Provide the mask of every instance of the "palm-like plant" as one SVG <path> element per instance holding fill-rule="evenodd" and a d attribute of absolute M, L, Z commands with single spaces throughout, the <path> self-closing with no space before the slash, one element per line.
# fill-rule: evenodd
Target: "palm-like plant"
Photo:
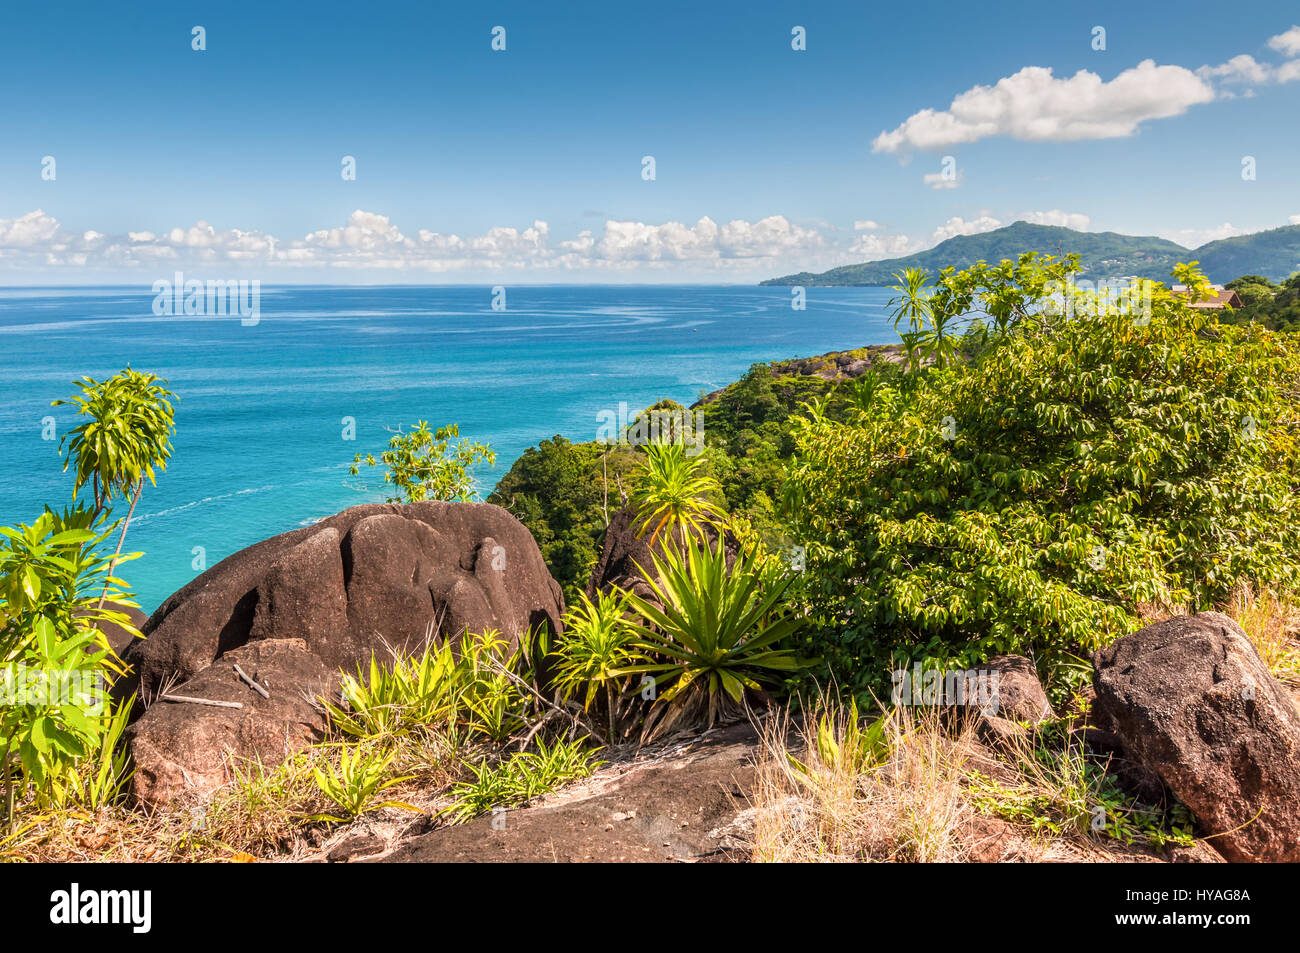
<path fill-rule="evenodd" d="M 68 450 L 63 469 L 74 466 L 74 498 L 86 485 L 92 489 L 95 513 L 106 513 L 117 496 L 132 498 L 129 510 L 123 523 L 109 573 L 119 560 L 124 540 L 145 480 L 155 485 L 157 471 L 163 471 L 171 454 L 171 436 L 175 431 L 172 403 L 176 398 L 155 375 L 134 371 L 130 367 L 100 382 L 86 376 L 75 382 L 81 393 L 69 399 L 52 401 L 52 405 L 73 405 L 86 420 L 63 436 L 59 451 Z M 100 600 L 101 607 L 107 595 L 107 586 Z"/>
<path fill-rule="evenodd" d="M 907 356 L 909 367 L 914 370 L 919 369 L 921 356 L 927 357 L 940 366 L 945 366 L 955 357 L 957 349 L 957 337 L 952 326 L 957 316 L 946 309 L 935 310 L 933 299 L 934 288 L 928 283 L 928 272 L 918 268 L 908 268 L 901 274 L 893 275 L 900 283 L 892 287 L 896 294 L 887 304 L 894 309 L 891 313 L 896 329 L 906 321 L 909 330 L 900 333 Z"/>
<path fill-rule="evenodd" d="M 760 690 L 760 682 L 776 680 L 774 673 L 793 670 L 812 663 L 799 659 L 794 650 L 778 645 L 798 630 L 804 623 L 781 602 L 793 577 L 764 570 L 754 551 L 739 552 L 729 570 L 725 541 L 720 538 L 711 546 L 691 542 L 682 554 L 671 548 L 662 555 L 653 554 L 655 574 L 645 572 L 655 601 L 628 594 L 629 605 L 641 620 L 634 624 L 636 649 L 666 660 L 629 665 L 614 674 L 651 674 L 658 683 L 671 683 L 659 695 L 661 719 L 656 733 L 664 731 L 686 714 L 707 705 L 707 724 L 713 724 L 728 699 L 740 706 L 746 689 Z M 647 721 L 647 733 L 656 721 L 654 713 Z"/>
<path fill-rule="evenodd" d="M 689 457 L 680 443 L 645 445 L 646 456 L 633 491 L 633 500 L 637 508 L 636 524 L 639 534 L 650 529 L 652 546 L 665 530 L 671 535 L 676 529 L 702 536 L 705 526 L 716 525 L 724 516 L 722 510 L 707 498 L 722 491 L 718 480 L 702 473 L 703 457 Z"/>
<path fill-rule="evenodd" d="M 584 692 L 583 703 L 584 711 L 589 711 L 598 696 L 600 688 L 604 687 L 608 721 L 607 743 L 614 744 L 617 735 L 620 671 L 638 661 L 650 661 L 633 645 L 636 633 L 627 616 L 628 604 L 626 595 L 620 592 L 601 593 L 595 602 L 581 593 L 579 603 L 571 607 L 564 617 L 563 633 L 556 647 L 555 685 L 565 702 L 579 692 Z"/>

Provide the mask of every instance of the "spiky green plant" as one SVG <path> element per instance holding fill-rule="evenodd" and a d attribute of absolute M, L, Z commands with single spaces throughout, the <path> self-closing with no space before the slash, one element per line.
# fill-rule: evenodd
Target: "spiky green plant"
<path fill-rule="evenodd" d="M 312 820 L 347 822 L 371 811 L 390 807 L 419 812 L 419 808 L 405 802 L 394 800 L 377 800 L 380 793 L 412 778 L 408 776 L 387 778 L 388 769 L 397 754 L 393 750 L 381 755 L 362 748 L 350 749 L 345 745 L 340 747 L 338 768 L 326 762 L 323 767 L 313 766 L 313 773 L 320 791 L 341 811 L 341 815 L 325 814 L 312 815 Z"/>
<path fill-rule="evenodd" d="M 565 701 L 581 693 L 584 711 L 589 711 L 603 688 L 606 708 L 608 731 L 607 742 L 613 744 L 618 736 L 620 681 L 619 671 L 638 661 L 649 661 L 634 645 L 636 632 L 627 617 L 628 602 L 625 594 L 618 592 L 599 593 L 594 602 L 585 595 L 565 615 L 563 633 L 557 644 L 555 655 L 557 660 L 554 683 Z"/>
<path fill-rule="evenodd" d="M 763 681 L 775 681 L 777 673 L 795 670 L 810 663 L 782 644 L 805 623 L 782 602 L 793 577 L 764 570 L 754 551 L 739 552 L 729 569 L 725 541 L 720 538 L 712 545 L 692 543 L 682 553 L 672 549 L 653 556 L 654 573 L 641 569 L 651 588 L 653 599 L 629 593 L 629 604 L 639 618 L 635 624 L 637 649 L 665 660 L 637 663 L 619 670 L 617 674 L 648 674 L 667 687 L 657 694 L 658 715 L 648 719 L 647 729 L 658 719 L 658 733 L 666 730 L 684 715 L 707 704 L 707 723 L 711 725 L 724 706 L 724 697 L 740 706 L 746 689 L 759 690 Z"/>
<path fill-rule="evenodd" d="M 442 812 L 453 823 L 462 823 L 497 807 L 504 808 L 526 803 L 568 781 L 587 776 L 603 762 L 592 761 L 590 752 L 584 747 L 586 736 L 569 741 L 559 740 L 548 746 L 545 741 L 538 741 L 536 751 L 515 753 L 506 760 L 495 763 L 466 764 L 473 778 L 453 788 L 454 803 Z"/>
<path fill-rule="evenodd" d="M 718 524 L 726 514 L 709 498 L 721 492 L 719 481 L 703 472 L 704 460 L 702 456 L 689 456 L 680 443 L 646 444 L 643 465 L 637 476 L 632 495 L 637 511 L 635 523 L 638 532 L 642 534 L 649 530 L 652 545 L 664 531 L 670 535 L 679 530 L 684 534 L 703 535 L 705 527 Z"/>

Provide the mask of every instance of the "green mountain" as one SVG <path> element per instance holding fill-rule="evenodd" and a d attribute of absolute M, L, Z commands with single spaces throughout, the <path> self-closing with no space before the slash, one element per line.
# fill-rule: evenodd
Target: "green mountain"
<path fill-rule="evenodd" d="M 1293 225 L 1252 234 L 1223 239 L 1208 243 L 1195 250 L 1192 254 L 1212 281 L 1223 283 L 1245 274 L 1258 274 L 1280 282 L 1300 270 L 1300 225 Z"/>
<path fill-rule="evenodd" d="M 1300 269 L 1300 226 L 1293 226 L 1212 242 L 1193 251 L 1163 238 L 1130 236 L 1112 232 L 1083 232 L 1063 227 L 1035 225 L 1020 220 L 1008 226 L 975 235 L 954 237 L 922 252 L 900 258 L 843 266 L 818 274 L 805 272 L 760 282 L 768 286 L 812 286 L 893 285 L 895 273 L 909 267 L 919 267 L 934 273 L 945 267 L 965 268 L 980 260 L 995 262 L 1032 250 L 1056 255 L 1079 254 L 1081 261 L 1080 279 L 1101 280 L 1133 275 L 1168 282 L 1174 264 L 1197 259 L 1211 280 L 1222 283 L 1249 272 L 1280 280 Z"/>

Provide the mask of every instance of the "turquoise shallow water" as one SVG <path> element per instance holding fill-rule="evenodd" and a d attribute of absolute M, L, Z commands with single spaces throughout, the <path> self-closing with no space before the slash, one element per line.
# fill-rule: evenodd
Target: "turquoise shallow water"
<path fill-rule="evenodd" d="M 789 289 L 748 287 L 550 286 L 508 288 L 506 311 L 493 311 L 486 287 L 263 288 L 260 322 L 248 328 L 236 317 L 156 317 L 146 289 L 0 289 L 0 526 L 32 520 L 46 503 L 59 506 L 71 500 L 71 476 L 62 472 L 56 442 L 42 439 L 42 418 L 53 416 L 59 436 L 74 424 L 70 407 L 50 408 L 50 400 L 71 394 L 71 381 L 84 373 L 101 379 L 128 364 L 166 377 L 179 397 L 173 459 L 155 487 L 146 485 L 126 546 L 146 555 L 122 568 L 146 612 L 196 575 L 194 547 L 203 547 L 207 567 L 253 542 L 385 495 L 374 472 L 363 489 L 347 472 L 353 453 L 381 449 L 391 427 L 425 418 L 435 425 L 458 422 L 463 435 L 492 444 L 498 452 L 496 467 L 480 474 L 487 491 L 525 448 L 558 433 L 577 441 L 595 439 L 599 414 L 624 402 L 634 411 L 666 396 L 687 403 L 736 379 L 751 363 L 897 340 L 885 313 L 888 289 L 809 289 L 806 311 L 791 310 Z M 355 418 L 355 441 L 344 440 L 344 417 Z"/>

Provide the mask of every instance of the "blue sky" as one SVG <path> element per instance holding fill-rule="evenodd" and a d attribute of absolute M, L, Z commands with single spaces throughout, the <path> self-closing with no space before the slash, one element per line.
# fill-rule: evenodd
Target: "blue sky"
<path fill-rule="evenodd" d="M 908 252 L 955 234 L 1029 218 L 1102 230 L 1165 235 L 1188 244 L 1300 220 L 1300 29 L 1296 4 L 1005 4 L 721 3 L 517 3 L 106 3 L 10 6 L 0 41 L 5 106 L 0 115 L 0 283 L 145 282 L 181 266 L 275 281 L 740 281 Z M 976 96 L 952 116 L 956 96 L 1019 75 L 1015 88 Z M 506 51 L 493 51 L 491 29 L 506 27 Z M 794 26 L 806 28 L 806 51 L 790 48 Z M 339 175 L 345 154 L 356 157 L 356 180 Z M 958 177 L 933 182 L 947 155 Z M 191 49 L 195 25 L 206 30 L 206 50 Z M 1095 26 L 1106 28 L 1106 50 L 1092 49 Z M 1244 156 L 1255 158 L 1255 180 L 1241 178 Z M 645 155 L 655 157 L 655 180 L 641 177 Z"/>

